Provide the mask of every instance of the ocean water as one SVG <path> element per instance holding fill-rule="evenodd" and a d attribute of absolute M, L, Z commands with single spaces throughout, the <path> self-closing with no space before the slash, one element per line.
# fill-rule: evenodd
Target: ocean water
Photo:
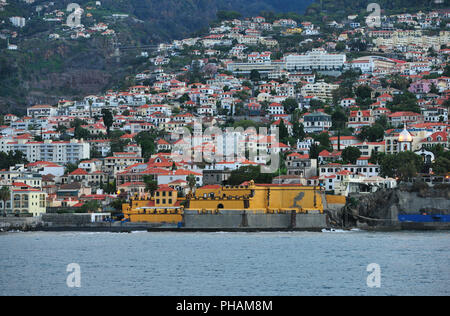
<path fill-rule="evenodd" d="M 319 233 L 296 232 L 288 233 L 159 233 L 137 232 L 129 234 L 103 233 L 12 233 L 0 234 L 0 295 L 128 295 L 213 296 L 344 295 L 450 295 L 450 232 L 416 232 L 372 233 L 360 231 L 347 232 Z M 80 287 L 69 287 L 66 282 L 72 271 L 67 272 L 67 266 L 74 262 L 80 266 Z M 377 263 L 380 268 L 380 287 L 368 287 L 367 280 L 372 271 L 367 271 L 368 264 Z"/>

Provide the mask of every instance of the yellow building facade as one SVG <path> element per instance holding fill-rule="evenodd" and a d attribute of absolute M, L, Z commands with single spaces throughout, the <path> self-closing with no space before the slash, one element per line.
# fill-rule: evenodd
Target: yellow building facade
<path fill-rule="evenodd" d="M 302 28 L 292 28 L 288 29 L 283 33 L 288 34 L 300 34 L 304 31 L 303 30 Z"/>
<path fill-rule="evenodd" d="M 232 186 L 224 186 L 214 185 L 198 188 L 194 194 L 190 194 L 186 199 L 177 197 L 177 191 L 165 188 L 157 190 L 153 196 L 137 197 L 131 198 L 129 203 L 123 205 L 123 212 L 126 218 L 132 222 L 171 223 L 182 223 L 184 211 L 202 214 L 216 214 L 222 210 L 231 211 L 244 211 L 256 214 L 279 214 L 295 212 L 299 214 L 306 213 L 324 213 L 325 195 L 318 186 L 305 186 L 293 184 L 288 185 L 272 184 L 256 184 L 251 180 L 248 185 Z"/>
<path fill-rule="evenodd" d="M 124 218 L 130 220 L 130 222 L 167 223 L 178 223 L 182 221 L 183 208 L 181 205 L 184 199 L 178 197 L 177 191 L 167 186 L 161 186 L 158 190 L 154 192 L 153 196 L 148 195 L 140 196 L 136 195 L 130 199 L 130 203 L 123 204 L 122 207 Z"/>
<path fill-rule="evenodd" d="M 256 184 L 251 180 L 248 185 L 232 186 L 208 186 L 197 189 L 194 195 L 188 199 L 186 208 L 191 211 L 195 210 L 201 212 L 212 212 L 222 210 L 233 210 L 240 211 L 244 210 L 256 213 L 268 213 L 268 214 L 289 212 L 294 211 L 298 213 L 305 213 L 313 211 L 322 213 L 324 209 L 320 187 L 311 187 L 293 184 L 289 185 L 267 184 Z"/>
<path fill-rule="evenodd" d="M 12 190 L 12 213 L 16 215 L 25 214 L 31 214 L 35 217 L 46 213 L 46 202 L 47 194 L 44 192 L 37 189 L 33 189 L 28 187 L 17 188 L 17 187 Z"/>

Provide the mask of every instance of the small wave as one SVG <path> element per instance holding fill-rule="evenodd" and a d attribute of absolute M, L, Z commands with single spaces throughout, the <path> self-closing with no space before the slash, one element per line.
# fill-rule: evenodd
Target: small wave
<path fill-rule="evenodd" d="M 350 230 L 336 229 L 322 229 L 322 232 L 325 233 L 347 233 L 351 232 Z"/>

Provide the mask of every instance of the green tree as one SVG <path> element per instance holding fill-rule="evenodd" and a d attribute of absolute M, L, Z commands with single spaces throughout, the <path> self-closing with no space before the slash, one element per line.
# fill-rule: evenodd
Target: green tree
<path fill-rule="evenodd" d="M 251 89 L 253 86 L 251 82 L 246 80 L 246 81 L 243 82 L 242 85 L 243 86 L 247 87 Z"/>
<path fill-rule="evenodd" d="M 358 136 L 362 141 L 366 140 L 370 142 L 375 142 L 380 141 L 383 139 L 385 130 L 382 125 L 376 124 L 375 125 L 368 127 L 370 126 L 364 126 L 361 130 L 360 134 Z"/>
<path fill-rule="evenodd" d="M 336 109 L 332 114 L 332 127 L 337 130 L 344 129 L 346 125 L 347 119 L 347 117 L 345 113 L 342 109 Z"/>
<path fill-rule="evenodd" d="M 316 109 L 318 109 L 323 108 L 323 107 L 325 104 L 322 100 L 316 99 L 312 99 L 310 102 L 310 104 L 311 108 Z"/>
<path fill-rule="evenodd" d="M 260 124 L 252 120 L 241 120 L 234 123 L 233 122 L 233 127 L 235 128 L 242 127 L 244 129 L 248 129 L 246 128 L 253 127 L 257 128 L 261 125 Z"/>
<path fill-rule="evenodd" d="M 350 147 L 346 147 L 342 152 L 342 159 L 345 161 L 347 161 L 353 164 L 356 164 L 358 158 L 360 158 L 362 153 L 361 152 L 357 147 L 349 146 Z"/>
<path fill-rule="evenodd" d="M 295 112 L 294 111 L 298 109 L 298 102 L 293 98 L 288 98 L 281 103 L 283 106 L 286 112 L 286 113 L 290 114 Z"/>
<path fill-rule="evenodd" d="M 153 197 L 154 192 L 158 189 L 158 184 L 156 180 L 155 182 L 154 176 L 144 176 L 143 180 L 146 185 L 146 186 L 145 190 L 151 194 Z"/>
<path fill-rule="evenodd" d="M 157 137 L 158 136 L 154 134 L 149 132 L 140 132 L 135 138 L 136 142 L 141 146 L 142 150 L 142 154 L 144 158 L 148 158 L 153 154 L 156 152 L 156 148 L 155 143 Z"/>
<path fill-rule="evenodd" d="M 182 95 L 178 100 L 178 102 L 183 103 L 188 102 L 186 101 L 190 101 L 190 99 L 189 94 L 186 93 Z"/>
<path fill-rule="evenodd" d="M 341 52 L 345 50 L 346 48 L 346 47 L 345 43 L 341 42 L 338 42 L 336 45 L 335 49 L 337 50 L 335 51 Z"/>
<path fill-rule="evenodd" d="M 65 174 L 69 174 L 78 169 L 78 165 L 77 164 L 69 163 L 67 165 L 66 163 Z"/>
<path fill-rule="evenodd" d="M 394 178 L 398 178 L 403 181 L 409 180 L 417 175 L 417 173 L 421 171 L 423 167 L 423 162 L 422 158 L 418 155 L 412 152 L 401 152 L 401 153 L 390 155 L 385 155 L 381 160 L 380 166 L 381 170 L 381 175 L 390 177 Z"/>
<path fill-rule="evenodd" d="M 450 171 L 450 160 L 444 157 L 439 157 L 437 158 L 436 158 L 433 164 L 433 172 L 438 175 L 447 175 Z"/>
<path fill-rule="evenodd" d="M 246 181 L 251 181 L 252 179 L 256 183 L 271 183 L 274 176 L 273 174 L 261 173 L 261 166 L 245 166 L 235 170 L 233 170 L 227 182 L 228 185 L 239 185 Z"/>
<path fill-rule="evenodd" d="M 289 139 L 289 134 L 288 129 L 285 124 L 283 119 L 280 120 L 279 129 L 279 138 L 282 143 L 288 142 L 287 141 L 288 137 Z"/>
<path fill-rule="evenodd" d="M 58 125 L 58 128 L 57 126 L 56 131 L 62 134 L 66 132 L 67 131 L 67 127 L 63 125 Z"/>
<path fill-rule="evenodd" d="M 322 147 L 327 150 L 332 151 L 332 148 L 330 138 L 328 133 L 321 133 L 321 134 L 313 136 L 315 140 L 319 142 Z"/>
<path fill-rule="evenodd" d="M 0 200 L 3 201 L 3 216 L 6 217 L 6 204 L 11 198 L 11 192 L 9 188 L 5 186 L 3 186 L 0 190 Z"/>
<path fill-rule="evenodd" d="M 381 126 L 385 129 L 388 129 L 389 125 L 388 119 L 386 115 L 382 115 L 381 117 L 376 120 L 375 124 L 377 124 Z"/>
<path fill-rule="evenodd" d="M 250 80 L 254 82 L 256 82 L 260 80 L 261 80 L 261 76 L 259 72 L 260 71 L 258 71 L 254 69 L 253 69 L 250 74 Z"/>
<path fill-rule="evenodd" d="M 242 14 L 236 11 L 234 11 L 218 10 L 216 16 L 217 14 L 217 19 L 220 21 L 224 21 L 229 20 L 238 19 L 243 16 L 242 15 Z"/>
<path fill-rule="evenodd" d="M 87 125 L 87 121 L 79 119 L 80 118 L 74 118 L 76 119 L 71 122 L 70 123 L 70 127 L 72 128 L 81 127 L 83 125 Z"/>
<path fill-rule="evenodd" d="M 188 185 L 190 189 L 190 193 L 194 192 L 193 191 L 194 186 L 195 187 L 197 183 L 195 175 L 191 174 L 189 174 L 186 178 Z"/>
<path fill-rule="evenodd" d="M 328 150 L 330 148 L 325 148 L 325 147 L 319 144 L 313 143 L 310 148 L 309 153 L 310 158 L 313 159 L 318 159 L 319 154 L 324 150 Z"/>
<path fill-rule="evenodd" d="M 411 83 L 411 82 L 409 79 L 402 77 L 398 75 L 395 75 L 391 77 L 391 86 L 396 89 L 400 90 L 405 91 L 407 90 Z"/>
<path fill-rule="evenodd" d="M 129 141 L 118 138 L 111 138 L 110 143 L 110 150 L 109 155 L 113 155 L 113 153 L 119 152 L 123 152 L 126 145 L 127 145 Z"/>
<path fill-rule="evenodd" d="M 298 122 L 298 120 L 295 120 L 293 124 L 293 134 L 294 138 L 299 139 L 300 141 L 304 140 L 306 134 L 304 130 L 304 125 Z"/>
<path fill-rule="evenodd" d="M 122 212 L 122 205 L 126 203 L 126 200 L 119 198 L 117 198 L 112 201 L 109 206 L 113 208 L 116 212 L 113 212 L 117 214 Z"/>
<path fill-rule="evenodd" d="M 357 87 L 355 92 L 357 97 L 363 99 L 369 99 L 371 98 L 371 94 L 372 90 L 369 86 L 365 85 L 362 85 Z"/>
<path fill-rule="evenodd" d="M 393 99 L 393 102 L 389 102 L 388 101 L 387 106 L 390 110 L 394 112 L 401 111 L 410 111 L 418 113 L 421 113 L 416 96 L 408 91 L 405 91 L 401 94 L 396 94 Z"/>
<path fill-rule="evenodd" d="M 78 127 L 75 127 L 74 137 L 77 139 L 87 139 L 91 137 L 91 136 L 90 132 L 86 129 L 80 126 L 76 126 Z"/>
<path fill-rule="evenodd" d="M 106 109 L 102 109 L 102 113 L 103 121 L 105 125 L 107 128 L 107 133 L 109 136 L 110 130 L 111 126 L 112 127 L 114 120 L 113 116 L 110 110 Z"/>
<path fill-rule="evenodd" d="M 101 209 L 101 205 L 99 201 L 95 200 L 93 200 L 85 203 L 77 212 L 78 213 L 93 213 L 98 212 L 99 209 Z"/>
<path fill-rule="evenodd" d="M 103 188 L 104 192 L 110 194 L 116 194 L 117 190 L 116 180 L 115 180 L 111 182 L 107 182 L 105 186 Z"/>
<path fill-rule="evenodd" d="M 370 163 L 377 164 L 379 165 L 383 159 L 386 155 L 384 152 L 372 151 L 371 156 L 369 160 Z"/>
<path fill-rule="evenodd" d="M 3 169 L 9 169 L 9 168 L 18 164 L 27 164 L 28 162 L 26 158 L 25 154 L 20 151 L 11 151 L 7 153 L 3 152 L 0 152 L 0 170 Z"/>

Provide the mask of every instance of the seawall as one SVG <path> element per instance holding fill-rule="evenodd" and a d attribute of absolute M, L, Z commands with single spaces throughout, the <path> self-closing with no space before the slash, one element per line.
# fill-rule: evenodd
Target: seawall
<path fill-rule="evenodd" d="M 0 219 L 0 229 L 3 231 L 18 230 L 23 231 L 70 231 L 93 232 L 121 232 L 144 231 L 177 231 L 181 232 L 202 231 L 243 231 L 247 232 L 254 231 L 320 231 L 325 228 L 330 228 L 327 214 L 297 214 L 293 213 L 279 214 L 256 214 L 243 211 L 226 211 L 224 210 L 216 214 L 199 214 L 196 212 L 188 212 L 183 215 L 183 222 L 175 224 L 171 223 L 165 223 L 101 222 L 91 223 L 89 215 L 73 214 L 45 214 L 41 217 L 33 218 L 14 218 L 12 217 Z"/>
<path fill-rule="evenodd" d="M 39 217 L 27 217 L 23 218 L 17 217 L 0 217 L 0 231 L 12 231 L 16 230 L 23 231 L 36 230 L 42 228 L 44 224 Z"/>
<path fill-rule="evenodd" d="M 329 227 L 329 222 L 326 214 L 298 214 L 294 213 L 278 214 L 261 214 L 245 211 L 221 210 L 214 214 L 200 214 L 195 211 L 186 211 L 183 217 L 183 227 L 186 229 L 217 229 L 221 230 L 225 229 L 232 230 L 295 230 L 321 230 Z"/>

